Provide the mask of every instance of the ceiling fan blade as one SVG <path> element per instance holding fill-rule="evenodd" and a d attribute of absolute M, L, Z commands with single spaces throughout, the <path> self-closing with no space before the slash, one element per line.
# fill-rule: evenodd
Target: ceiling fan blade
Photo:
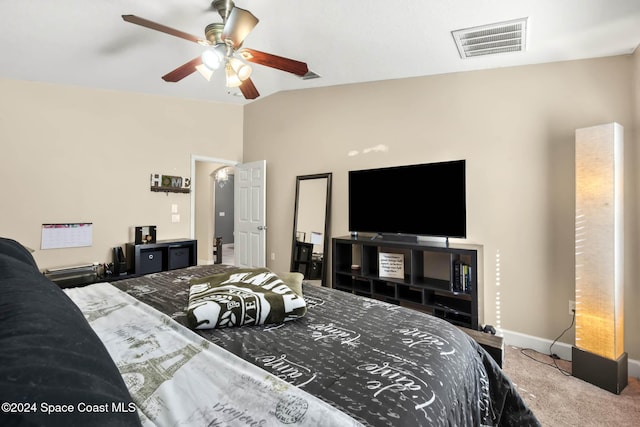
<path fill-rule="evenodd" d="M 247 78 L 239 87 L 245 98 L 246 99 L 255 99 L 260 96 L 260 95 L 257 89 L 250 78 Z"/>
<path fill-rule="evenodd" d="M 121 15 L 124 21 L 139 25 L 144 27 L 158 31 L 177 37 L 181 38 L 198 43 L 202 45 L 210 45 L 209 41 L 167 26 L 133 15 Z"/>
<path fill-rule="evenodd" d="M 196 71 L 196 67 L 202 64 L 202 60 L 200 56 L 199 56 L 184 64 L 172 71 L 163 76 L 162 75 L 162 79 L 168 82 L 177 82 L 191 74 Z"/>
<path fill-rule="evenodd" d="M 259 21 L 250 11 L 235 7 L 231 11 L 225 24 L 221 37 L 227 44 L 231 44 L 234 49 L 238 48 L 242 43 L 246 37 L 253 29 Z"/>
<path fill-rule="evenodd" d="M 247 61 L 277 69 L 297 75 L 301 77 L 307 74 L 309 70 L 306 63 L 275 55 L 247 48 L 243 48 L 238 53 Z"/>

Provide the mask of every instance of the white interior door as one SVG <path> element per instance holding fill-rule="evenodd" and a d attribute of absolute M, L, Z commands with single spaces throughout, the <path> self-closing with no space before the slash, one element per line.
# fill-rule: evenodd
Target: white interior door
<path fill-rule="evenodd" d="M 234 228 L 234 245 L 235 265 L 244 268 L 257 268 L 266 266 L 266 160 L 235 165 L 235 180 L 234 203 L 235 207 Z"/>

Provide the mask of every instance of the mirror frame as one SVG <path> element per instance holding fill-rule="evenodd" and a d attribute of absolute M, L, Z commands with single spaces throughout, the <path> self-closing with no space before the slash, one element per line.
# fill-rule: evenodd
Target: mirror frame
<path fill-rule="evenodd" d="M 330 237 L 330 229 L 331 197 L 332 177 L 332 173 L 319 173 L 321 174 L 301 175 L 296 177 L 296 182 L 295 203 L 293 221 L 293 230 L 291 252 L 291 263 L 290 270 L 293 271 L 295 263 L 295 246 L 297 239 L 296 234 L 298 219 L 300 185 L 302 181 L 316 179 L 327 179 L 326 189 L 325 212 L 325 217 L 323 243 L 323 259 L 321 271 L 321 286 L 327 286 L 327 274 Z"/>

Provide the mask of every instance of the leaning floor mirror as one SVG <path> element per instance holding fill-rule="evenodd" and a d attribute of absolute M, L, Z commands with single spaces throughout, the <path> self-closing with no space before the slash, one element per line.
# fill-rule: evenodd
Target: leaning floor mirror
<path fill-rule="evenodd" d="M 331 192 L 331 173 L 296 176 L 296 189 L 291 262 L 291 271 L 303 273 L 305 280 L 322 286 L 326 286 L 327 259 L 329 243 Z"/>

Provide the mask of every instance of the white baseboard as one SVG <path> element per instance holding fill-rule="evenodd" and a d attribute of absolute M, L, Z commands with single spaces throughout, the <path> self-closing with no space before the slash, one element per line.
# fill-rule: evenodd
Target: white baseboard
<path fill-rule="evenodd" d="M 545 354 L 550 354 L 550 347 L 553 341 L 508 330 L 501 329 L 496 333 L 503 336 L 505 344 L 521 348 L 529 348 Z M 556 354 L 561 358 L 565 360 L 572 360 L 572 345 L 560 342 L 556 342 L 553 346 L 552 352 Z M 628 374 L 633 377 L 640 378 L 640 360 L 628 359 Z"/>

